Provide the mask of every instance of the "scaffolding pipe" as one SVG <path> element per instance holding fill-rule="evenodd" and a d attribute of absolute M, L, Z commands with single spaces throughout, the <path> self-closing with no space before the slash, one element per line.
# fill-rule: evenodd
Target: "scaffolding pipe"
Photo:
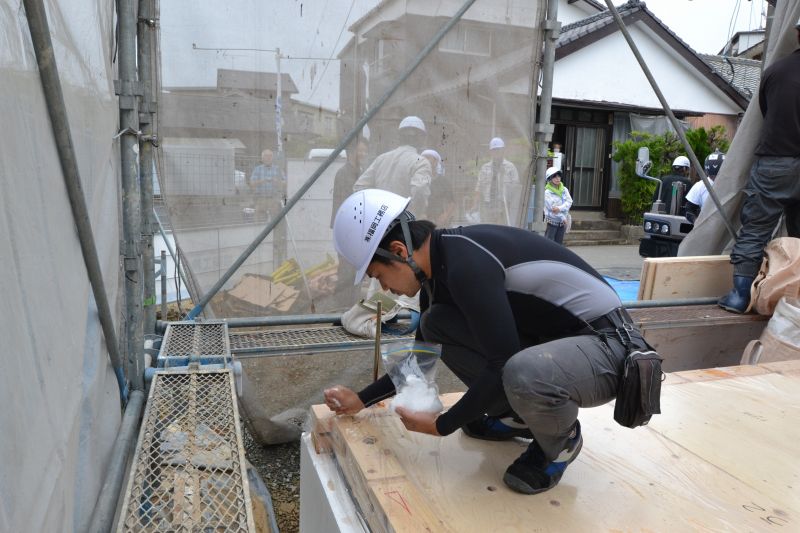
<path fill-rule="evenodd" d="M 166 251 L 162 249 L 161 251 L 160 266 L 161 298 L 161 314 L 162 320 L 166 320 L 168 311 L 167 302 L 167 284 Z M 156 329 L 156 324 L 154 324 L 154 333 Z"/>
<path fill-rule="evenodd" d="M 202 296 L 197 304 L 187 316 L 187 320 L 191 320 L 197 317 L 208 303 L 261 243 L 316 181 L 328 167 L 351 142 L 361 130 L 377 113 L 404 82 L 439 43 L 447 33 L 461 18 L 476 0 L 466 0 L 459 10 L 440 28 L 430 41 L 417 55 L 411 63 L 374 106 L 368 111 L 348 133 L 316 171 L 312 174 L 300 188 L 286 203 L 279 213 L 267 225 L 206 294 Z"/>
<path fill-rule="evenodd" d="M 537 167 L 536 163 L 538 155 L 536 144 L 536 136 L 538 115 L 537 103 L 542 47 L 541 45 L 545 22 L 547 15 L 547 6 L 538 1 L 536 11 L 537 15 L 534 29 L 531 50 L 531 65 L 529 95 L 529 138 L 531 142 L 530 162 L 527 169 L 527 178 L 522 196 L 522 207 L 520 216 L 517 222 L 519 226 L 532 230 L 535 217 L 532 213 L 531 225 L 526 224 L 530 206 L 531 196 L 535 191 Z"/>
<path fill-rule="evenodd" d="M 111 363 L 118 383 L 120 398 L 123 405 L 127 402 L 128 391 L 119 344 L 106 291 L 82 185 L 61 86 L 47 19 L 42 0 L 24 0 L 24 7 L 39 70 L 41 82 L 64 180 L 68 195 L 74 222 L 77 230 L 83 258 L 92 290 Z"/>
<path fill-rule="evenodd" d="M 177 252 L 170 243 L 166 233 L 155 209 L 152 213 L 165 245 L 173 261 L 178 275 L 181 279 L 186 287 L 190 287 L 177 258 Z M 176 298 L 180 301 L 180 294 L 176 294 Z"/>
<path fill-rule="evenodd" d="M 157 140 L 154 134 L 153 122 L 155 118 L 156 108 L 152 74 L 154 66 L 153 48 L 154 34 L 156 25 L 154 0 L 138 0 L 138 29 L 137 35 L 138 47 L 138 74 L 142 89 L 142 95 L 139 102 L 139 121 L 142 135 L 139 140 L 142 228 L 142 267 L 144 283 L 143 316 L 143 332 L 150 334 L 155 333 L 156 307 L 155 276 L 153 238 L 154 233 L 153 204 L 154 151 Z"/>
<path fill-rule="evenodd" d="M 536 126 L 535 137 L 538 150 L 536 162 L 535 195 L 533 221 L 533 230 L 541 234 L 545 233 L 544 210 L 544 203 L 545 177 L 547 166 L 547 160 L 548 144 L 552 138 L 554 128 L 551 122 L 552 100 L 556 42 L 560 32 L 560 23 L 557 19 L 558 13 L 558 0 L 548 0 L 547 15 L 544 25 L 545 33 L 542 72 L 542 88 L 540 100 L 538 119 Z"/>
<path fill-rule="evenodd" d="M 324 324 L 341 325 L 341 314 L 308 314 L 304 315 L 289 315 L 270 317 L 252 317 L 230 318 L 225 320 L 229 329 L 259 327 L 269 327 L 293 325 L 305 325 Z M 718 297 L 702 297 L 700 298 L 660 300 L 643 300 L 623 301 L 622 305 L 627 309 L 638 309 L 658 307 L 668 307 L 716 304 Z M 162 334 L 170 322 L 160 319 L 157 323 L 157 331 Z M 401 320 L 411 319 L 411 312 L 401 312 L 396 317 Z"/>
<path fill-rule="evenodd" d="M 647 79 L 653 89 L 678 136 L 695 170 L 706 186 L 708 192 L 721 216 L 732 239 L 736 240 L 736 232 L 731 222 L 726 216 L 721 201 L 713 188 L 713 184 L 705 174 L 704 169 L 691 147 L 681 126 L 668 104 L 664 96 L 632 38 L 617 10 L 610 0 L 605 0 L 606 4 Z"/>
<path fill-rule="evenodd" d="M 138 427 L 145 404 L 145 393 L 139 389 L 131 392 L 130 399 L 123 415 L 119 432 L 112 449 L 107 471 L 99 496 L 92 513 L 88 530 L 92 533 L 106 533 L 111 531 L 118 501 L 125 475 L 130 453 L 136 441 Z"/>
<path fill-rule="evenodd" d="M 120 149 L 123 217 L 123 269 L 125 277 L 125 318 L 127 371 L 133 390 L 144 390 L 144 362 L 142 321 L 143 287 L 140 243 L 141 239 L 141 208 L 138 165 L 138 149 L 139 125 L 137 107 L 137 97 L 142 91 L 137 79 L 136 54 L 136 27 L 135 0 L 118 0 L 118 67 L 119 79 L 115 85 L 119 100 L 120 118 Z"/>

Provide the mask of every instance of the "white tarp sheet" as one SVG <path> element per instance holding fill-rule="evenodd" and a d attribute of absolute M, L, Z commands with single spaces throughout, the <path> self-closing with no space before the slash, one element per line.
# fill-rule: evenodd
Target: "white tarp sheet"
<path fill-rule="evenodd" d="M 42 91 L 24 9 L 20 0 L 0 1 L 0 252 L 0 364 L 0 524 L 0 532 L 85 531 L 98 495 L 120 419 L 118 388 L 109 361 L 69 204 Z M 118 147 L 115 139 L 119 114 L 113 90 L 114 71 L 114 2 L 44 0 L 84 190 L 111 308 L 120 309 Z"/>
<path fill-rule="evenodd" d="M 726 216 L 731 220 L 736 228 L 740 227 L 739 216 L 744 197 L 740 194 L 747 182 L 763 120 L 758 102 L 758 96 L 754 95 L 746 111 L 741 124 L 726 156 L 725 163 L 715 181 L 714 190 L 718 195 Z M 704 206 L 693 230 L 681 244 L 679 251 L 679 256 L 711 255 L 721 253 L 733 244 L 720 213 L 712 201 L 708 201 Z M 789 54 L 798 47 L 795 25 L 800 17 L 800 2 L 781 2 L 777 5 L 766 55 L 766 68 L 775 61 Z"/>

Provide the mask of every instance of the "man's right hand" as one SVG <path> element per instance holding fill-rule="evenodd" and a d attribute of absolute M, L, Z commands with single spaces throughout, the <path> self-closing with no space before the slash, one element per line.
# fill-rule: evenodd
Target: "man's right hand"
<path fill-rule="evenodd" d="M 363 403 L 355 392 L 345 386 L 337 386 L 324 390 L 324 396 L 326 405 L 338 415 L 343 414 L 351 415 L 357 413 L 365 407 Z"/>

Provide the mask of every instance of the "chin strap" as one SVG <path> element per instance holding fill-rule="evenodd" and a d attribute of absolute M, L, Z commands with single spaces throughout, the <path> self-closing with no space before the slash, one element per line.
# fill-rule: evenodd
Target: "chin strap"
<path fill-rule="evenodd" d="M 431 291 L 427 286 L 428 278 L 424 272 L 414 260 L 412 256 L 413 250 L 410 232 L 408 225 L 409 221 L 415 220 L 413 214 L 408 211 L 403 211 L 387 228 L 385 233 L 387 234 L 399 223 L 401 227 L 408 254 L 407 259 L 381 248 L 376 249 L 375 254 L 396 261 L 404 262 L 409 265 L 414 273 L 416 278 L 426 290 Z"/>

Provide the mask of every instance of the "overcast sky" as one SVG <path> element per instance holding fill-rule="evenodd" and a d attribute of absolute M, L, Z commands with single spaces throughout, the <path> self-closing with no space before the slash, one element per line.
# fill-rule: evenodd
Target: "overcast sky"
<path fill-rule="evenodd" d="M 300 92 L 294 98 L 333 108 L 338 108 L 338 61 L 326 61 L 345 45 L 352 35 L 345 29 L 376 4 L 377 0 L 241 0 L 227 0 L 223 2 L 198 2 L 194 0 L 172 0 L 161 3 L 161 40 L 164 86 L 215 86 L 217 67 L 247 70 L 276 71 L 274 52 L 232 49 L 239 48 L 269 50 L 280 46 L 283 56 L 320 58 L 298 60 L 284 58 L 281 62 L 281 71 L 290 73 Z M 767 3 L 762 0 L 646 0 L 647 7 L 673 31 L 696 51 L 702 53 L 718 53 L 733 32 L 761 27 L 763 23 L 762 11 Z"/>

